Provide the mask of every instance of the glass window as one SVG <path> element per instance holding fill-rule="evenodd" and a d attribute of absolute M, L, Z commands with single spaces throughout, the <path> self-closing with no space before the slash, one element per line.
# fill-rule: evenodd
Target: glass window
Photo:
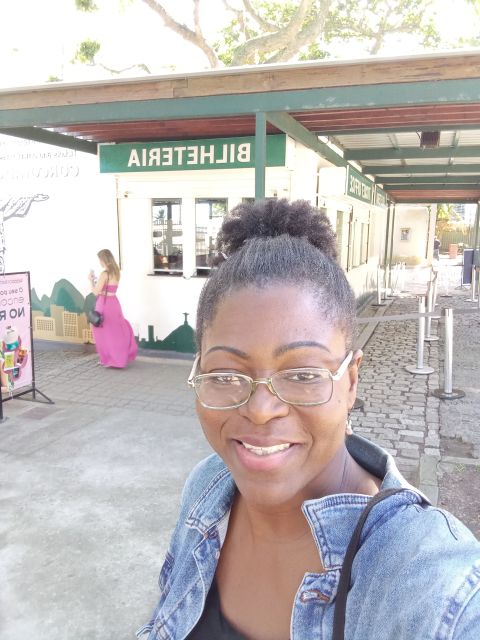
<path fill-rule="evenodd" d="M 181 218 L 181 199 L 170 200 L 156 199 L 152 203 L 152 230 L 154 271 L 159 272 L 181 272 L 183 269 L 183 244 Z"/>
<path fill-rule="evenodd" d="M 196 199 L 196 260 L 197 274 L 210 270 L 212 266 L 212 261 L 216 254 L 216 244 L 217 236 L 224 218 L 227 214 L 227 208 L 228 204 L 227 199 Z"/>

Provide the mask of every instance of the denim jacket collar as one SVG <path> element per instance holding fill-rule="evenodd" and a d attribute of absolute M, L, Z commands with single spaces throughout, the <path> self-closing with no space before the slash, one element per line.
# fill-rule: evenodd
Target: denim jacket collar
<path fill-rule="evenodd" d="M 302 504 L 302 510 L 309 524 L 325 569 L 337 569 L 341 567 L 348 543 L 361 513 L 368 503 L 370 496 L 358 494 L 343 493 L 306 501 Z M 229 515 L 236 488 L 229 470 L 226 466 L 216 474 L 191 509 L 186 520 L 187 526 L 197 530 L 204 537 L 208 537 L 208 532 L 218 527 L 221 546 L 225 537 Z M 427 498 L 416 489 L 407 483 L 398 470 L 392 457 L 382 449 L 369 442 L 367 447 L 363 438 L 353 435 L 348 438 L 347 445 L 349 452 L 356 461 L 376 476 L 383 479 L 381 489 L 394 488 L 403 488 L 407 489 L 399 497 L 388 500 L 387 504 L 376 506 L 377 512 L 386 513 L 391 507 L 398 508 L 399 504 L 428 502 Z M 367 522 L 363 536 L 367 536 L 370 530 Z"/>

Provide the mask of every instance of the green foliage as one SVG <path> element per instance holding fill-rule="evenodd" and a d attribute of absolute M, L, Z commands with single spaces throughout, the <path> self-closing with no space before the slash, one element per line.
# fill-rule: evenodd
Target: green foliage
<path fill-rule="evenodd" d="M 455 210 L 452 204 L 444 204 L 446 203 L 437 205 L 436 225 L 435 230 L 437 236 L 441 238 L 441 234 L 452 229 L 455 227 L 455 223 L 462 221 L 461 217 Z"/>
<path fill-rule="evenodd" d="M 59 77 L 54 75 L 49 75 L 46 82 L 61 82 L 62 80 L 63 79 Z"/>
<path fill-rule="evenodd" d="M 85 39 L 79 46 L 73 58 L 72 62 L 80 62 L 86 64 L 95 64 L 94 58 L 99 51 L 101 47 L 100 42 L 89 39 Z"/>
<path fill-rule="evenodd" d="M 440 44 L 440 37 L 436 29 L 432 18 L 426 17 L 426 11 L 432 4 L 433 0 L 338 0 L 332 4 L 326 16 L 323 28 L 318 36 L 313 36 L 306 46 L 299 45 L 295 57 L 301 60 L 322 59 L 331 55 L 331 44 L 352 40 L 362 44 L 368 53 L 379 53 L 388 35 L 395 34 L 415 34 L 424 47 L 433 48 Z M 256 20 L 246 11 L 238 12 L 229 24 L 221 31 L 222 39 L 214 43 L 213 47 L 220 60 L 227 66 L 231 64 L 236 50 L 250 40 L 281 30 L 287 27 L 299 6 L 299 0 L 272 1 L 260 0 L 252 0 L 252 5 L 260 20 Z M 324 0 L 316 0 L 300 28 L 298 35 L 302 32 L 314 31 L 315 24 L 323 19 Z M 268 62 L 273 54 L 276 62 L 282 59 L 282 51 L 273 51 L 266 46 L 257 52 L 255 62 Z M 285 59 L 293 58 L 291 54 Z"/>
<path fill-rule="evenodd" d="M 94 12 L 94 11 L 98 10 L 98 6 L 95 4 L 94 0 L 75 0 L 75 5 L 77 10 L 85 12 Z"/>
<path fill-rule="evenodd" d="M 304 50 L 299 54 L 298 59 L 302 61 L 315 60 L 324 59 L 330 57 L 330 53 L 321 47 L 317 42 L 312 43 Z"/>

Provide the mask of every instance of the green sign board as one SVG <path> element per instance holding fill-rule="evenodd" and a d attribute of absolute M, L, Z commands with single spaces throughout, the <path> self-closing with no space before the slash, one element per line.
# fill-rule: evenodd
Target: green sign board
<path fill-rule="evenodd" d="M 255 137 L 222 138 L 193 140 L 167 141 L 140 143 L 103 144 L 99 146 L 100 173 L 111 173 L 219 169 L 234 168 L 250 168 L 255 166 Z M 267 135 L 267 145 L 266 162 L 267 166 L 285 166 L 286 150 L 286 134 Z"/>
<path fill-rule="evenodd" d="M 374 204 L 379 207 L 383 208 L 387 208 L 388 204 L 388 196 L 386 192 L 379 187 L 377 185 L 375 188 L 374 200 Z"/>
<path fill-rule="evenodd" d="M 371 204 L 373 201 L 373 189 L 374 183 L 352 167 L 348 165 L 346 183 L 346 195 L 361 201 Z"/>

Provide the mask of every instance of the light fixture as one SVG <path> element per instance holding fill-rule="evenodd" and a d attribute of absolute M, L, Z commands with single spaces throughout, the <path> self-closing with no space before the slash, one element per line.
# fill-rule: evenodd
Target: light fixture
<path fill-rule="evenodd" d="M 420 134 L 420 147 L 423 148 L 430 149 L 434 148 L 438 148 L 440 143 L 440 131 L 421 131 Z"/>

